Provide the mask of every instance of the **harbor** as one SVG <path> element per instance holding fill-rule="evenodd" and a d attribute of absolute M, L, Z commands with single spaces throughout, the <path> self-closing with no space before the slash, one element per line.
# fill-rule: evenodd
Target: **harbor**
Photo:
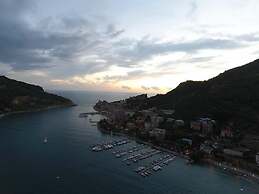
<path fill-rule="evenodd" d="M 101 143 L 90 146 L 90 150 L 93 152 L 100 152 L 114 150 L 110 153 L 113 154 L 116 159 L 121 159 L 122 163 L 128 166 L 135 165 L 133 171 L 142 177 L 147 177 L 152 175 L 157 172 L 161 171 L 164 168 L 170 164 L 175 160 L 176 156 L 175 154 L 166 152 L 165 150 L 162 150 L 157 147 L 155 147 L 141 143 L 136 145 L 131 145 L 133 142 L 127 139 L 119 139 L 121 140 L 116 140 L 108 142 Z M 135 167 L 139 162 L 143 163 L 139 166 Z M 127 145 L 129 146 L 126 148 L 120 146 Z"/>
<path fill-rule="evenodd" d="M 90 116 L 86 119 L 81 119 L 77 116 L 82 112 L 89 112 L 93 109 L 78 106 L 67 110 L 63 109 L 38 113 L 31 113 L 3 118 L 0 123 L 1 133 L 1 148 L 4 158 L 1 162 L 1 183 L 0 193 L 52 193 L 59 194 L 68 193 L 125 194 L 141 194 L 145 193 L 152 194 L 165 194 L 169 193 L 194 194 L 208 193 L 215 194 L 221 193 L 236 194 L 254 194 L 258 193 L 259 189 L 258 185 L 246 177 L 234 176 L 226 170 L 221 169 L 210 165 L 186 165 L 180 154 L 171 162 L 167 165 L 160 163 L 158 167 L 151 168 L 144 174 L 151 173 L 147 176 L 143 176 L 139 173 L 134 171 L 140 167 L 151 167 L 152 162 L 159 162 L 161 157 L 168 155 L 172 156 L 174 153 L 169 150 L 164 150 L 160 147 L 156 147 L 149 141 L 144 142 L 134 137 L 126 136 L 113 131 L 112 134 L 103 133 L 98 130 L 89 122 L 89 118 L 96 120 L 100 115 Z M 150 151 L 152 148 L 163 152 L 146 159 L 140 160 L 136 163 L 130 161 L 130 166 L 124 159 L 140 153 Z M 114 143 L 122 140 L 131 140 L 127 144 L 116 146 L 110 149 L 96 152 L 91 149 L 94 145 L 101 144 Z M 35 124 L 42 126 L 46 126 L 46 121 L 50 121 L 48 127 L 40 127 L 35 130 Z M 116 153 L 129 152 L 125 155 L 117 158 Z M 85 95 L 82 100 L 88 100 L 91 98 Z M 45 185 L 49 182 L 49 186 Z M 211 191 L 213 187 L 214 192 Z"/>

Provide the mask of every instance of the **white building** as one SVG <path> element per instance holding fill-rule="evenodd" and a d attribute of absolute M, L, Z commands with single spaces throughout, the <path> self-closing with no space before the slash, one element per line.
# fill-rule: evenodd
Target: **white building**
<path fill-rule="evenodd" d="M 207 154 L 211 155 L 213 153 L 214 149 L 210 146 L 205 144 L 201 144 L 200 147 L 200 151 L 202 151 L 206 153 Z"/>
<path fill-rule="evenodd" d="M 164 118 L 159 116 L 153 116 L 152 118 L 151 116 L 152 127 L 154 128 L 158 127 L 160 123 L 164 121 Z"/>
<path fill-rule="evenodd" d="M 147 121 L 144 123 L 145 129 L 146 130 L 148 131 L 152 129 L 152 123 Z"/>
<path fill-rule="evenodd" d="M 131 117 L 136 113 L 133 111 L 126 111 L 125 114 L 130 117 Z"/>
<path fill-rule="evenodd" d="M 153 111 L 149 109 L 147 110 L 142 110 L 141 112 L 145 117 L 150 116 L 151 117 L 156 115 L 157 114 Z"/>
<path fill-rule="evenodd" d="M 154 128 L 156 129 L 151 130 L 149 133 L 150 137 L 154 137 L 158 140 L 163 140 L 164 139 L 166 134 L 166 130 L 164 129 Z"/>
<path fill-rule="evenodd" d="M 170 116 L 174 114 L 175 112 L 175 110 L 168 109 L 164 109 L 160 111 L 162 114 Z"/>
<path fill-rule="evenodd" d="M 247 155 L 250 150 L 245 148 L 237 148 L 233 149 L 223 149 L 224 154 L 231 156 L 238 157 L 242 158 L 247 156 Z"/>
<path fill-rule="evenodd" d="M 185 122 L 182 120 L 175 120 L 175 126 L 177 127 L 181 127 L 185 125 Z"/>

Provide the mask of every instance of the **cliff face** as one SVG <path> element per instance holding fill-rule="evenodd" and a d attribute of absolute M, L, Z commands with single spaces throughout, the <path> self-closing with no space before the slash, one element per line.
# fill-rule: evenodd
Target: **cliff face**
<path fill-rule="evenodd" d="M 164 108 L 170 108 L 175 109 L 176 115 L 184 119 L 192 119 L 196 117 L 209 116 L 223 122 L 234 121 L 240 128 L 250 130 L 259 134 L 259 59 L 246 65 L 229 70 L 207 81 L 200 82 L 193 81 L 189 81 L 182 83 L 175 89 L 164 95 L 158 95 L 148 99 L 148 107 L 154 106 Z"/>
<path fill-rule="evenodd" d="M 29 84 L 11 79 L 4 76 L 0 76 L 0 113 L 6 113 L 18 111 L 31 111 L 40 109 L 44 109 L 49 107 L 60 106 L 71 106 L 74 104 L 71 100 L 52 94 L 45 92 L 42 87 Z"/>

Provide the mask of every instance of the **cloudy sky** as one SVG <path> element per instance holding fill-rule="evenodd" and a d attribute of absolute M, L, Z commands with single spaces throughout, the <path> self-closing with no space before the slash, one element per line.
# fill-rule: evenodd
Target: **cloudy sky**
<path fill-rule="evenodd" d="M 164 93 L 174 88 L 181 82 L 188 80 L 206 80 L 228 69 L 241 65 L 259 58 L 259 0 L 251 0 L 136 0 L 73 0 L 69 1 L 61 0 L 0 0 L 0 74 L 24 81 L 41 85 L 48 89 L 73 90 L 95 90 L 158 93 Z"/>

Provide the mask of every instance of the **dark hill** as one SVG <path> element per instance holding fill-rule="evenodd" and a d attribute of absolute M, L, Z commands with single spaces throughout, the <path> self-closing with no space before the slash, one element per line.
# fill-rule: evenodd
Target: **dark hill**
<path fill-rule="evenodd" d="M 11 79 L 4 76 L 0 76 L 0 113 L 10 113 L 18 111 L 31 111 L 45 109 L 53 107 L 66 106 L 70 106 L 74 104 L 71 100 L 52 94 L 45 92 L 42 87 L 29 84 Z"/>
<path fill-rule="evenodd" d="M 248 130 L 259 133 L 259 59 L 246 65 L 229 70 L 207 81 L 188 81 L 180 84 L 178 87 L 164 95 L 159 95 L 149 98 L 148 103 L 148 107 L 154 106 L 162 108 L 170 108 L 175 109 L 177 118 L 178 117 L 189 120 L 193 119 L 197 117 L 206 116 L 212 117 L 223 123 L 226 122 L 235 122 L 240 129 L 246 128 Z"/>

